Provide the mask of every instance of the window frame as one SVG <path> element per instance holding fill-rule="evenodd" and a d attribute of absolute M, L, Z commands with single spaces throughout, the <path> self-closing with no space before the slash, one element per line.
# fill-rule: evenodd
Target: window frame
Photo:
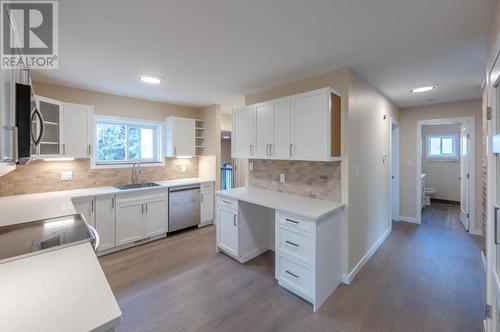
<path fill-rule="evenodd" d="M 108 168 L 128 168 L 132 167 L 136 159 L 129 159 L 122 161 L 97 161 L 97 140 L 97 123 L 104 123 L 122 125 L 126 126 L 125 134 L 126 136 L 126 154 L 128 158 L 128 134 L 129 128 L 138 128 L 153 129 L 153 148 L 154 158 L 150 159 L 140 159 L 141 166 L 148 167 L 152 167 L 165 166 L 165 162 L 163 144 L 162 144 L 164 135 L 163 130 L 163 122 L 129 118 L 99 115 L 95 115 L 93 120 L 92 133 L 93 141 L 91 169 Z"/>
<path fill-rule="evenodd" d="M 459 161 L 459 146 L 460 142 L 459 142 L 457 134 L 430 134 L 426 136 L 426 159 L 432 161 Z M 431 145 L 431 140 L 434 138 L 440 138 L 440 150 L 441 154 L 437 155 L 430 155 Z M 443 139 L 449 139 L 452 138 L 452 148 L 453 154 L 449 155 L 446 154 L 442 154 L 442 143 Z"/>

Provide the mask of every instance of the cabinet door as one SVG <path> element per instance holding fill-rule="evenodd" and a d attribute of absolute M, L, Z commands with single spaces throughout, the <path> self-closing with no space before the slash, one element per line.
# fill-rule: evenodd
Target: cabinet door
<path fill-rule="evenodd" d="M 273 159 L 278 159 L 283 160 L 290 159 L 290 128 L 291 130 L 290 118 L 291 108 L 290 97 L 285 97 L 270 102 L 270 105 L 273 116 L 273 142 L 270 148 L 270 153 Z"/>
<path fill-rule="evenodd" d="M 167 233 L 168 226 L 168 204 L 167 193 L 163 198 L 153 199 L 145 202 L 145 236 L 149 237 L 161 234 Z"/>
<path fill-rule="evenodd" d="M 218 231 L 219 233 L 219 246 L 235 256 L 239 255 L 238 254 L 237 245 L 238 247 L 238 221 L 237 215 L 224 209 L 219 209 Z"/>
<path fill-rule="evenodd" d="M 63 103 L 55 100 L 39 96 L 36 96 L 38 109 L 39 109 L 43 117 L 44 123 L 44 129 L 42 138 L 37 150 L 37 154 L 43 156 L 59 156 L 63 154 L 63 138 L 62 140 L 63 132 Z"/>
<path fill-rule="evenodd" d="M 144 221 L 143 215 L 145 210 L 142 201 L 136 201 L 134 202 L 130 202 L 117 204 L 116 215 L 116 246 L 127 244 L 144 238 Z"/>
<path fill-rule="evenodd" d="M 73 200 L 73 204 L 75 208 L 76 211 L 84 216 L 86 222 L 91 225 L 95 227 L 95 221 L 94 217 L 95 203 L 94 198 L 80 198 L 82 199 L 77 199 Z"/>
<path fill-rule="evenodd" d="M 254 137 L 255 119 L 253 106 L 242 107 L 233 109 L 233 117 L 232 158 L 251 158 L 255 156 L 255 144 Z"/>
<path fill-rule="evenodd" d="M 15 153 L 14 149 L 15 133 L 14 129 L 15 123 L 14 94 L 14 87 L 15 87 L 13 75 L 13 70 L 8 68 L 1 70 L 1 81 L 0 102 L 1 108 L 0 112 L 1 116 L 0 121 L 0 129 L 1 135 L 0 140 L 1 144 L 0 148 L 1 156 L 1 161 L 5 161 L 7 162 L 15 160 Z"/>
<path fill-rule="evenodd" d="M 273 140 L 273 116 L 271 108 L 268 102 L 257 104 L 254 106 L 255 118 L 255 157 L 262 159 L 267 159 L 271 157 L 270 149 L 272 148 Z"/>
<path fill-rule="evenodd" d="M 209 190 L 201 192 L 201 218 L 200 222 L 203 223 L 207 223 L 213 221 L 214 217 L 213 208 L 214 210 L 214 193 L 212 189 Z"/>
<path fill-rule="evenodd" d="M 100 244 L 99 251 L 100 251 L 116 247 L 115 246 L 115 196 L 107 196 L 105 197 L 97 197 L 95 200 L 95 225 L 100 237 Z"/>
<path fill-rule="evenodd" d="M 92 109 L 92 106 L 66 103 L 65 102 L 63 114 L 64 119 L 63 134 L 63 146 L 62 153 L 67 156 L 77 158 L 90 158 L 90 125 Z"/>
<path fill-rule="evenodd" d="M 329 139 L 328 132 L 328 112 L 329 108 L 328 89 L 321 89 L 297 95 L 291 97 L 292 104 L 291 111 L 291 160 L 299 160 L 324 161 L 328 160 L 328 143 Z"/>
<path fill-rule="evenodd" d="M 196 123 L 194 119 L 177 117 L 169 117 L 167 120 L 167 137 L 170 137 L 167 140 L 167 156 L 171 157 L 182 156 L 195 156 L 195 123 Z"/>

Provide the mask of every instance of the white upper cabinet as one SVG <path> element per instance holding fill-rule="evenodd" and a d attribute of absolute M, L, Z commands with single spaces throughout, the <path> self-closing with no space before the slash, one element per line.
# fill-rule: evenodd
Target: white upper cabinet
<path fill-rule="evenodd" d="M 273 140 L 273 121 L 274 123 L 273 114 L 269 102 L 265 102 L 258 104 L 254 105 L 255 119 L 255 158 L 265 159 L 271 156 L 270 149 L 272 148 Z"/>
<path fill-rule="evenodd" d="M 233 130 L 232 144 L 233 158 L 246 158 L 313 161 L 332 161 L 341 160 L 341 96 L 331 88 L 320 89 L 253 105 L 233 109 Z"/>
<path fill-rule="evenodd" d="M 194 119 L 178 117 L 168 117 L 166 121 L 166 157 L 188 156 L 192 156 L 196 155 L 196 120 Z"/>
<path fill-rule="evenodd" d="M 84 105 L 65 103 L 63 111 L 64 126 L 63 127 L 63 145 L 62 154 L 66 156 L 77 158 L 89 158 L 91 155 L 92 146 L 91 145 L 91 127 L 93 111 L 93 107 L 88 105 Z"/>
<path fill-rule="evenodd" d="M 232 150 L 232 158 L 251 158 L 255 157 L 255 111 L 253 106 L 246 106 L 233 109 Z"/>
<path fill-rule="evenodd" d="M 270 106 L 273 118 L 273 141 L 270 147 L 270 155 L 272 159 L 278 159 L 283 160 L 290 159 L 290 118 L 291 106 L 290 97 L 286 97 L 271 101 Z"/>
<path fill-rule="evenodd" d="M 40 96 L 36 96 L 37 106 L 43 118 L 43 124 L 38 121 L 34 121 L 32 124 L 32 129 L 35 134 L 34 136 L 37 137 L 39 132 L 43 131 L 42 137 L 39 145 L 34 148 L 33 154 L 41 156 L 59 156 L 64 155 L 63 126 L 64 106 L 63 102 Z"/>

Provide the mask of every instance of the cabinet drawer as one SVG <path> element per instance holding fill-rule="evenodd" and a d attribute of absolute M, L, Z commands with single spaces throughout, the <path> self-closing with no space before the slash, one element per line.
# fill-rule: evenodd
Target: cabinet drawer
<path fill-rule="evenodd" d="M 200 185 L 200 189 L 202 192 L 206 192 L 213 191 L 213 183 L 201 183 Z"/>
<path fill-rule="evenodd" d="M 219 203 L 220 207 L 222 207 L 232 209 L 238 209 L 238 202 L 237 200 L 225 197 L 219 197 Z"/>
<path fill-rule="evenodd" d="M 290 227 L 296 229 L 308 232 L 313 232 L 314 221 L 311 219 L 306 218 L 299 216 L 279 212 L 278 215 L 278 220 L 279 224 L 285 225 Z"/>
<path fill-rule="evenodd" d="M 296 263 L 293 261 L 281 255 L 278 255 L 278 267 L 279 271 L 278 280 L 280 285 L 288 289 L 294 293 L 310 301 L 312 300 L 313 276 L 312 269 Z"/>
<path fill-rule="evenodd" d="M 280 254 L 283 253 L 303 262 L 307 264 L 312 265 L 314 250 L 314 242 L 311 234 L 292 229 L 288 227 L 280 226 L 278 228 L 278 250 Z"/>

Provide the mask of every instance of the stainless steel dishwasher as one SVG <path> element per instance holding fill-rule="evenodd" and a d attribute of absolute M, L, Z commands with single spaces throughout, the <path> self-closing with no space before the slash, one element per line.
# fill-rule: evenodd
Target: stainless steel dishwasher
<path fill-rule="evenodd" d="M 198 225 L 200 222 L 200 210 L 201 206 L 200 189 L 200 184 L 195 185 L 188 185 L 169 188 L 169 208 L 168 231 L 169 233 Z"/>

